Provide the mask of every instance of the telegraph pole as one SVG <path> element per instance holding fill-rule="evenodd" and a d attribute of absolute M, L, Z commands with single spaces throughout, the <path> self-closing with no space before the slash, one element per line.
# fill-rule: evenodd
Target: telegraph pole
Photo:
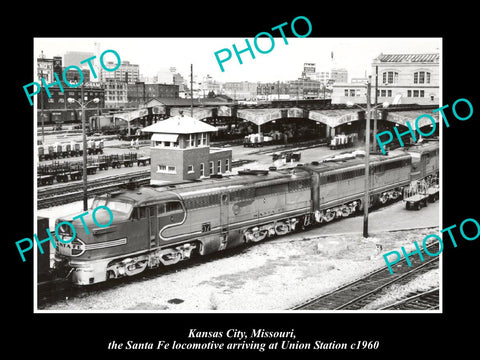
<path fill-rule="evenodd" d="M 376 138 L 377 128 L 377 111 L 375 110 L 374 114 L 374 118 L 373 137 L 373 151 L 376 152 L 377 148 L 377 142 Z M 375 101 L 374 105 L 375 107 L 377 106 L 378 88 L 378 66 L 376 66 L 375 81 Z"/>
<path fill-rule="evenodd" d="M 370 143 L 370 118 L 371 106 L 370 101 L 371 81 L 371 77 L 370 75 L 367 84 L 367 92 L 366 97 L 367 101 L 366 118 L 366 123 L 365 146 L 365 189 L 364 208 L 363 231 L 363 237 L 366 238 L 368 237 L 368 218 L 369 196 L 369 165 Z"/>
<path fill-rule="evenodd" d="M 193 64 L 191 64 L 191 82 L 190 80 L 191 88 L 191 116 L 193 119 Z"/>
<path fill-rule="evenodd" d="M 86 120 L 85 113 L 86 109 L 84 97 L 84 84 L 82 81 L 81 90 L 81 109 L 82 129 L 83 151 L 83 167 L 82 165 L 83 175 L 82 177 L 83 181 L 83 209 L 85 212 L 88 208 L 87 182 L 87 150 L 86 127 Z"/>

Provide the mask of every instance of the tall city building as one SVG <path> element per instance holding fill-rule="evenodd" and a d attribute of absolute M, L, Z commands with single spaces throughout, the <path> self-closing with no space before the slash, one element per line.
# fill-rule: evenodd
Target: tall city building
<path fill-rule="evenodd" d="M 179 98 L 179 86 L 174 84 L 150 84 L 142 82 L 138 82 L 134 84 L 128 84 L 127 88 L 128 92 L 128 101 L 130 106 L 138 107 L 148 101 L 155 98 Z"/>
<path fill-rule="evenodd" d="M 123 81 L 129 84 L 134 84 L 139 81 L 140 77 L 139 68 L 139 64 L 132 64 L 128 61 L 123 60 L 119 68 L 114 71 L 107 71 L 102 68 L 101 71 L 102 76 L 101 77 L 102 81 L 115 80 L 119 81 Z M 111 61 L 107 61 L 104 65 L 109 69 L 115 68 L 118 64 Z"/>
<path fill-rule="evenodd" d="M 332 68 L 330 72 L 330 79 L 337 83 L 343 83 L 348 82 L 348 72 L 346 69 L 342 68 Z"/>
<path fill-rule="evenodd" d="M 128 90 L 127 86 L 128 86 L 126 82 L 118 79 L 111 78 L 106 80 L 102 83 L 102 88 L 104 89 L 105 99 L 105 108 L 122 108 L 126 107 L 128 103 L 127 90 Z"/>
<path fill-rule="evenodd" d="M 66 67 L 73 65 L 77 66 L 83 69 L 89 69 L 89 67 L 88 63 L 85 63 L 81 64 L 81 62 L 85 60 L 94 56 L 95 56 L 95 54 L 91 52 L 68 51 L 67 51 L 64 56 L 64 62 L 63 66 Z"/>
<path fill-rule="evenodd" d="M 54 56 L 53 59 L 53 73 L 57 74 L 58 77 L 61 81 L 62 77 L 63 70 L 62 63 L 62 57 L 60 56 Z"/>
<path fill-rule="evenodd" d="M 314 76 L 316 68 L 316 64 L 314 63 L 304 63 L 304 66 L 302 74 L 302 78 L 306 78 L 308 77 L 310 78 Z"/>
<path fill-rule="evenodd" d="M 158 84 L 174 84 L 174 76 L 176 72 L 176 68 L 172 67 L 168 68 L 164 68 L 160 69 L 157 73 L 157 80 Z"/>
<path fill-rule="evenodd" d="M 96 74 L 97 74 L 97 79 L 92 80 L 94 81 L 99 81 L 99 82 L 103 81 L 102 76 L 103 76 L 100 62 L 101 50 L 101 44 L 95 41 L 94 45 L 94 49 L 95 55 L 96 57 L 92 63 L 93 66 Z"/>
<path fill-rule="evenodd" d="M 53 82 L 53 72 L 54 74 L 53 67 L 53 59 L 49 59 L 44 56 L 43 50 L 37 59 L 37 81 L 40 83 L 42 77 L 48 85 L 49 84 Z"/>
<path fill-rule="evenodd" d="M 82 77 L 76 69 L 69 69 L 65 71 L 66 67 L 64 67 L 64 79 L 61 80 L 65 80 L 70 84 L 74 84 L 79 83 L 82 79 Z M 90 70 L 88 69 L 81 69 L 83 77 L 83 82 L 85 83 L 90 82 Z"/>

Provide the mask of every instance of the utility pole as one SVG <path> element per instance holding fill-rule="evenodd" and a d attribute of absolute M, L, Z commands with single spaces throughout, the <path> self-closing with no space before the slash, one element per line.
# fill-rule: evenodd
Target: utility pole
<path fill-rule="evenodd" d="M 377 130 L 377 111 L 375 110 L 374 114 L 374 118 L 373 137 L 373 151 L 376 152 L 377 150 L 377 142 L 376 138 Z M 376 66 L 375 81 L 375 101 L 374 105 L 375 107 L 377 106 L 378 88 L 378 66 Z"/>
<path fill-rule="evenodd" d="M 42 93 L 40 93 L 41 109 L 41 114 L 42 132 L 42 145 L 46 144 L 45 143 L 44 126 L 44 98 Z"/>
<path fill-rule="evenodd" d="M 81 90 L 81 99 L 82 129 L 83 151 L 82 156 L 83 154 L 83 168 L 82 166 L 83 174 L 82 178 L 83 180 L 83 209 L 85 212 L 88 208 L 87 182 L 87 151 L 86 126 L 86 118 L 85 114 L 86 108 L 84 97 L 84 84 L 82 81 Z"/>
<path fill-rule="evenodd" d="M 363 237 L 366 238 L 368 237 L 368 218 L 369 196 L 369 165 L 370 143 L 370 117 L 371 107 L 370 100 L 371 84 L 371 77 L 370 75 L 367 84 L 367 91 L 366 96 L 367 100 L 366 119 L 365 149 L 365 189 L 364 208 L 363 231 Z"/>
<path fill-rule="evenodd" d="M 193 64 L 191 64 L 191 82 L 190 80 L 191 88 L 191 116 L 193 119 Z"/>

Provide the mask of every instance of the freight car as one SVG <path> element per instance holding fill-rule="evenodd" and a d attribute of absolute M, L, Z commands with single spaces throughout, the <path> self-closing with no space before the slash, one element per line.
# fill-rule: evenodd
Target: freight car
<path fill-rule="evenodd" d="M 285 234 L 339 218 L 347 217 L 364 208 L 365 167 L 364 159 L 356 157 L 348 160 L 316 163 L 278 171 L 241 171 L 239 175 L 168 186 L 147 187 L 96 197 L 93 202 L 92 209 L 105 204 L 113 213 L 113 223 L 107 228 L 99 228 L 85 218 L 86 224 L 68 217 L 57 219 L 57 224 L 66 220 L 75 226 L 76 238 L 68 244 L 57 242 L 56 253 L 56 268 L 72 275 L 73 283 L 79 285 L 93 284 L 115 278 L 135 275 L 147 269 L 172 264 L 188 259 L 193 255 L 203 255 Z M 381 205 L 400 198 L 405 187 L 410 185 L 412 174 L 412 157 L 407 151 L 399 150 L 386 155 L 372 155 L 370 166 L 370 200 L 368 206 Z M 58 235 L 67 240 L 72 239 L 72 229 L 68 226 L 60 226 Z M 108 219 L 102 219 L 97 212 L 97 221 L 104 224 Z M 417 165 L 423 166 L 421 157 Z M 91 230 L 88 234 L 83 226 Z"/>
<path fill-rule="evenodd" d="M 73 141 L 69 143 L 58 143 L 47 145 L 38 145 L 37 148 L 38 157 L 39 161 L 50 160 L 61 158 L 74 157 L 83 155 L 83 142 L 75 142 Z M 87 143 L 87 155 L 98 154 L 103 154 L 104 144 L 104 140 L 102 139 L 100 140 L 89 140 Z"/>

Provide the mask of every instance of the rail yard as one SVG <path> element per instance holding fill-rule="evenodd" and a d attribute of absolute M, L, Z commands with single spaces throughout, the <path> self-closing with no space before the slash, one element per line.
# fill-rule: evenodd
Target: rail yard
<path fill-rule="evenodd" d="M 71 285 L 71 278 L 39 281 L 37 291 L 38 308 L 42 311 L 177 311 L 181 312 L 202 311 L 254 312 L 259 311 L 327 311 L 332 308 L 326 305 L 310 306 L 304 305 L 314 298 L 333 294 L 349 284 L 371 277 L 384 266 L 382 254 L 390 250 L 412 246 L 412 242 L 421 240 L 428 234 L 437 231 L 439 223 L 439 203 L 436 198 L 424 203 L 425 207 L 418 210 L 408 210 L 399 191 L 380 193 L 370 215 L 371 237 L 364 239 L 361 235 L 361 211 L 357 209 L 335 208 L 336 214 L 332 218 L 325 212 L 317 223 L 310 226 L 310 215 L 301 218 L 306 229 L 277 227 L 276 234 L 261 242 L 261 233 L 253 234 L 247 244 L 164 266 L 149 268 L 137 275 L 117 278 L 87 286 Z M 269 172 L 299 170 L 308 164 L 341 163 L 362 159 L 363 143 L 345 147 L 333 146 L 328 142 L 319 140 L 282 144 L 266 144 L 260 148 L 239 143 L 222 143 L 221 147 L 232 149 L 232 165 L 226 177 L 236 179 L 238 173 L 261 171 Z M 92 170 L 88 176 L 89 204 L 95 197 L 118 193 L 147 186 L 150 178 L 150 142 L 144 140 L 137 144 L 106 136 L 101 144 L 102 152 L 89 154 L 88 163 Z M 81 177 L 72 176 L 75 162 L 81 161 L 80 154 L 73 154 L 60 158 L 38 160 L 37 216 L 48 218 L 50 229 L 55 228 L 55 219 L 81 211 L 82 187 Z M 363 296 L 360 306 L 342 308 L 349 311 L 438 309 L 438 303 L 432 305 L 431 297 L 422 308 L 417 301 L 406 299 L 438 288 L 441 282 L 438 259 L 421 271 L 404 277 L 403 282 L 411 286 L 401 294 L 395 276 L 391 276 L 387 284 L 374 290 L 376 295 Z M 50 264 L 54 263 L 54 248 L 50 247 Z M 389 299 L 374 306 L 380 296 L 385 296 Z M 49 175 L 53 181 L 44 183 L 40 178 Z M 56 142 L 57 137 L 48 135 L 47 142 Z M 438 186 L 437 178 L 429 184 Z M 402 149 L 399 156 L 405 153 Z"/>

